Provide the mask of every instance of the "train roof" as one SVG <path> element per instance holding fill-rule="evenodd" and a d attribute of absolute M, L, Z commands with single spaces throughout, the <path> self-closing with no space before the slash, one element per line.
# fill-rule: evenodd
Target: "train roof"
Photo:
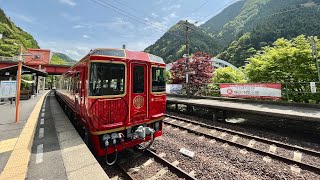
<path fill-rule="evenodd" d="M 130 60 L 139 60 L 143 61 L 152 62 L 163 64 L 165 64 L 165 63 L 161 57 L 151 54 L 143 52 L 138 51 L 134 51 L 125 49 L 107 48 L 100 48 L 92 50 L 89 54 L 91 56 L 104 56 L 120 58 L 124 58 Z"/>

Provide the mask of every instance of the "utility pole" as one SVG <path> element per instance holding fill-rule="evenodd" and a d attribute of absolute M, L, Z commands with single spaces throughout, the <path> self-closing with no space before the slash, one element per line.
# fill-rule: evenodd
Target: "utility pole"
<path fill-rule="evenodd" d="M 188 32 L 189 32 L 188 20 L 185 21 L 186 32 L 185 36 L 186 42 L 186 90 L 188 99 L 190 97 L 189 86 L 189 53 L 190 55 L 189 48 L 189 36 Z"/>
<path fill-rule="evenodd" d="M 17 84 L 16 101 L 16 123 L 20 122 L 19 121 L 19 117 L 20 101 L 20 95 L 21 83 L 21 79 L 22 63 L 22 45 L 21 45 L 19 53 L 18 72 L 17 70 Z"/>
<path fill-rule="evenodd" d="M 318 59 L 317 46 L 314 38 L 312 35 L 311 39 L 312 45 L 312 57 L 314 61 L 315 59 L 316 63 L 317 70 L 318 76 L 318 82 L 320 82 L 320 77 L 319 64 Z"/>

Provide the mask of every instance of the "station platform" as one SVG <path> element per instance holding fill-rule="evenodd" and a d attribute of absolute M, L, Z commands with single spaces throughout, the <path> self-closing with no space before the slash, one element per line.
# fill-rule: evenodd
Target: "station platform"
<path fill-rule="evenodd" d="M 243 112 L 260 115 L 263 115 L 271 117 L 285 118 L 297 120 L 317 122 L 320 122 L 320 109 L 309 107 L 302 107 L 290 106 L 271 104 L 264 104 L 244 102 L 237 102 L 218 100 L 202 98 L 195 99 L 195 98 L 178 97 L 174 97 L 168 96 L 167 99 L 167 104 L 181 104 L 201 107 L 212 108 L 221 110 L 232 111 Z"/>
<path fill-rule="evenodd" d="M 87 147 L 59 105 L 53 93 L 47 91 L 40 94 L 35 98 L 21 103 L 21 119 L 19 123 L 14 123 L 15 107 L 0 106 L 0 111 L 1 115 L 0 120 L 0 180 L 19 179 L 70 179 L 94 179 L 96 180 L 109 179 L 105 172 Z"/>

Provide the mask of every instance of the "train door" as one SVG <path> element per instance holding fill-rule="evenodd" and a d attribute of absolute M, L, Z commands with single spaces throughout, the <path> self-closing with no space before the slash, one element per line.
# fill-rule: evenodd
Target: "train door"
<path fill-rule="evenodd" d="M 74 91 L 75 95 L 75 109 L 76 113 L 77 113 L 81 112 L 79 111 L 80 105 L 80 88 L 81 90 L 79 83 L 80 85 L 80 75 L 79 70 L 77 73 L 76 71 L 75 78 L 75 93 Z"/>
<path fill-rule="evenodd" d="M 131 66 L 131 82 L 132 86 L 131 93 L 131 112 L 130 110 L 131 116 L 131 122 L 134 123 L 145 121 L 148 116 L 148 111 L 147 113 L 148 108 L 147 89 L 147 78 L 148 80 L 147 66 L 146 64 L 134 63 Z"/>
<path fill-rule="evenodd" d="M 86 94 L 85 87 L 85 80 L 87 72 L 85 66 L 81 65 L 83 66 L 80 66 L 79 83 L 79 93 L 80 101 L 79 106 L 80 104 L 80 110 L 79 114 L 81 114 L 81 117 L 85 117 L 84 111 L 85 101 L 85 92 Z"/>

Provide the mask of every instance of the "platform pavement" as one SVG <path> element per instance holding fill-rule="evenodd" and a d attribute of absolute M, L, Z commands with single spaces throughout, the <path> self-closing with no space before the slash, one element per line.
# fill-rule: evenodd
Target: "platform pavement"
<path fill-rule="evenodd" d="M 20 116 L 19 123 L 15 123 L 15 104 L 10 104 L 10 102 L 9 101 L 5 102 L 1 102 L 0 109 L 0 175 L 3 170 L 11 154 L 13 149 L 16 144 L 19 137 L 23 129 L 24 128 L 29 117 L 37 103 L 43 96 L 47 91 L 43 91 L 36 96 L 35 97 L 28 100 L 21 100 L 20 103 Z"/>
<path fill-rule="evenodd" d="M 54 96 L 50 93 L 47 98 L 43 97 L 38 99 L 38 101 L 20 135 L 15 145 L 4 169 L 0 176 L 0 180 L 15 179 L 72 179 L 93 179 L 97 180 L 108 179 L 108 177 L 75 130 L 57 102 Z"/>
<path fill-rule="evenodd" d="M 275 117 L 292 119 L 299 120 L 307 121 L 320 122 L 320 109 L 316 108 L 304 107 L 289 106 L 269 104 L 248 103 L 242 102 L 234 102 L 218 100 L 208 99 L 198 99 L 178 97 L 167 97 L 167 104 L 182 104 L 198 106 L 213 108 L 225 110 L 244 112 Z"/>

